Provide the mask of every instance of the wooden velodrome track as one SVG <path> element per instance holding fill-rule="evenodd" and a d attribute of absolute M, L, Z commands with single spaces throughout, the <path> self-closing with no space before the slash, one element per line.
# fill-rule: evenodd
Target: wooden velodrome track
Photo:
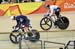
<path fill-rule="evenodd" d="M 4 17 L 0 17 L 0 32 L 11 32 L 12 28 L 12 26 L 13 26 L 17 23 L 14 21 L 10 20 L 10 17 L 6 17 L 8 16 Z M 29 19 L 31 20 L 31 24 L 33 28 L 33 29 L 37 29 L 38 31 L 42 31 L 42 29 L 40 27 L 40 20 L 43 18 L 44 14 L 31 14 L 33 15 L 28 15 Z M 75 11 L 71 11 L 69 12 L 62 12 L 61 15 L 65 16 L 69 19 L 70 23 L 69 28 L 68 26 L 67 30 L 71 30 L 75 29 L 75 22 L 74 24 L 75 18 Z M 53 26 L 50 30 L 50 31 L 53 30 L 51 31 L 55 30 L 59 30 L 61 29 L 56 28 L 58 29 L 55 29 Z"/>
<path fill-rule="evenodd" d="M 52 28 L 49 30 L 50 32 L 40 32 L 41 36 L 40 40 L 43 40 L 44 41 L 44 40 L 48 40 L 48 41 L 61 42 L 61 43 L 67 43 L 69 40 L 74 40 L 75 39 L 75 31 L 74 30 L 75 30 L 75 22 L 74 21 L 75 21 L 75 11 L 70 11 L 70 12 L 62 12 L 61 15 L 63 15 L 66 16 L 67 18 L 69 18 L 70 24 L 69 27 L 67 29 L 62 31 L 62 30 L 59 29 L 58 28 L 54 28 L 54 26 L 52 26 Z M 15 21 L 10 20 L 10 17 L 0 17 L 0 49 L 18 49 L 18 44 L 14 44 L 10 42 L 10 40 L 9 40 L 9 33 L 11 32 L 12 29 L 12 26 L 14 26 L 17 23 Z M 38 31 L 44 31 L 40 28 L 40 21 L 43 17 L 44 14 L 32 14 L 32 15 L 28 15 L 30 20 L 31 20 L 31 24 L 32 24 L 33 29 L 37 29 Z M 30 46 L 31 47 L 31 49 L 34 49 L 37 48 L 37 49 L 40 49 L 40 44 L 37 43 L 31 43 L 32 46 L 33 46 L 33 48 Z M 57 47 L 53 45 L 53 46 L 49 46 L 52 49 L 52 48 L 55 49 L 55 48 L 57 49 L 58 47 L 63 47 L 58 45 Z M 23 41 L 23 49 L 26 49 L 26 47 Z M 55 47 L 55 48 L 53 48 L 53 46 Z M 66 30 L 68 30 L 67 32 Z M 37 46 L 39 46 L 39 48 Z M 5 34 L 5 33 L 7 33 Z M 27 42 L 29 42 L 27 41 Z M 63 42 L 63 41 L 65 41 Z M 73 31 L 72 30 L 73 30 Z M 30 45 L 30 44 L 29 44 Z M 48 45 L 48 44 L 47 44 Z M 51 44 L 50 45 L 51 45 Z"/>

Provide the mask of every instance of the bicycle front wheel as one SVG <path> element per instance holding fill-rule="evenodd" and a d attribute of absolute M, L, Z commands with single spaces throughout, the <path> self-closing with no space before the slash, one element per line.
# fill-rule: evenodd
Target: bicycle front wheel
<path fill-rule="evenodd" d="M 49 30 L 52 26 L 52 22 L 49 18 L 45 17 L 41 19 L 40 23 L 40 27 L 44 30 Z"/>
<path fill-rule="evenodd" d="M 20 33 L 16 33 L 12 32 L 13 33 L 10 33 L 9 37 L 11 42 L 15 44 L 18 44 L 19 43 L 19 39 L 21 36 L 21 34 Z"/>

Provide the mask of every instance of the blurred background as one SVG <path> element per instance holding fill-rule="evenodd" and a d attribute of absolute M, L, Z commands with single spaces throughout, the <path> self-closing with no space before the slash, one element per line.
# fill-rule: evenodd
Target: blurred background
<path fill-rule="evenodd" d="M 1 4 L 6 3 L 17 3 L 28 2 L 36 2 L 47 1 L 56 1 L 54 0 L 0 0 L 0 2 Z"/>

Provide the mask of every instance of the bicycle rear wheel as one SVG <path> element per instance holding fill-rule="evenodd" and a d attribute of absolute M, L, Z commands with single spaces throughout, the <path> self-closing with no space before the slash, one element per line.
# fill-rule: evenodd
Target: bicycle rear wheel
<path fill-rule="evenodd" d="M 35 29 L 33 30 L 29 33 L 28 32 L 29 37 L 29 41 L 33 42 L 37 42 L 40 38 L 40 33 L 36 30 Z M 35 36 L 34 37 L 34 35 L 35 35 Z"/>
<path fill-rule="evenodd" d="M 67 17 L 63 16 L 61 18 L 62 22 L 61 20 L 60 23 L 58 25 L 59 28 L 63 30 L 68 28 L 69 24 L 69 19 Z"/>

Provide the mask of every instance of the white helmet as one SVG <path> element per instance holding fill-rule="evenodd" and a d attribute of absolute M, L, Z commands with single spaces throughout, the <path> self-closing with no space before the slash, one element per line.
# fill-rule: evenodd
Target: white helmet
<path fill-rule="evenodd" d="M 48 4 L 46 4 L 45 7 L 48 8 L 51 6 Z"/>
<path fill-rule="evenodd" d="M 10 18 L 11 20 L 15 20 L 15 16 L 11 16 Z"/>

